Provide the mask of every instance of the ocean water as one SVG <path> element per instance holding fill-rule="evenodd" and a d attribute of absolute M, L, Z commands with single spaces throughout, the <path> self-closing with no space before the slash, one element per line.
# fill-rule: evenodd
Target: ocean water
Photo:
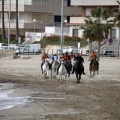
<path fill-rule="evenodd" d="M 7 109 L 11 108 L 17 105 L 24 104 L 29 101 L 28 100 L 29 97 L 27 96 L 17 97 L 19 96 L 15 97 L 17 96 L 12 97 L 14 96 L 11 97 L 11 94 L 16 90 L 13 89 L 14 85 L 15 84 L 9 83 L 11 84 L 7 83 L 2 84 L 4 83 L 0 83 L 0 110 Z"/>

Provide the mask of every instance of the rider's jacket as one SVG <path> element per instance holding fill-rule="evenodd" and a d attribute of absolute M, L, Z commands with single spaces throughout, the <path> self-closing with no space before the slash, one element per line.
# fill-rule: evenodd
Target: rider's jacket
<path fill-rule="evenodd" d="M 75 57 L 72 53 L 70 56 L 70 58 L 74 58 Z"/>
<path fill-rule="evenodd" d="M 77 55 L 75 58 L 75 60 L 79 61 L 81 63 L 85 62 L 84 61 L 83 57 L 81 55 Z"/>
<path fill-rule="evenodd" d="M 64 58 L 65 62 L 66 61 L 70 60 L 70 56 L 69 55 L 65 55 Z"/>
<path fill-rule="evenodd" d="M 43 55 L 42 58 L 42 60 L 46 61 L 44 60 L 48 58 L 50 58 L 46 55 Z"/>
<path fill-rule="evenodd" d="M 90 55 L 90 59 L 94 59 L 96 57 L 96 53 L 94 52 L 93 51 Z"/>
<path fill-rule="evenodd" d="M 52 60 L 58 60 L 58 56 L 56 55 L 52 55 Z"/>
<path fill-rule="evenodd" d="M 64 56 L 60 56 L 60 59 L 64 59 Z"/>

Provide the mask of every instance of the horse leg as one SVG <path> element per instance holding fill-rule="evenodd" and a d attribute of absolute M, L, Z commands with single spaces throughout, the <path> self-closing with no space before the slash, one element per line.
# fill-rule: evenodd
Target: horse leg
<path fill-rule="evenodd" d="M 46 73 L 48 78 L 49 74 L 48 70 L 47 69 L 47 71 Z"/>
<path fill-rule="evenodd" d="M 79 79 L 78 83 L 80 83 L 81 75 L 79 73 Z"/>
<path fill-rule="evenodd" d="M 65 74 L 64 79 L 66 82 L 67 75 L 68 74 Z"/>
<path fill-rule="evenodd" d="M 78 73 L 76 73 L 77 82 L 78 84 Z"/>
<path fill-rule="evenodd" d="M 58 82 L 60 78 L 58 74 Z"/>

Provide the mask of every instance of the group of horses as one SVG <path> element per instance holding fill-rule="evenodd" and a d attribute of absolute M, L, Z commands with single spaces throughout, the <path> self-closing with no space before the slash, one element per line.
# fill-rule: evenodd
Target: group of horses
<path fill-rule="evenodd" d="M 46 59 L 42 67 L 42 73 L 44 78 L 46 78 L 50 76 L 53 77 L 57 76 L 57 79 L 60 80 L 64 79 L 66 82 L 66 79 L 69 79 L 70 81 L 70 76 L 71 72 L 73 69 L 74 66 L 75 76 L 76 74 L 77 83 L 80 83 L 81 75 L 83 74 L 82 63 L 81 65 L 80 61 L 76 61 L 73 59 L 67 61 L 61 60 L 60 63 L 56 60 L 52 60 L 54 61 L 50 64 L 51 66 L 50 68 L 49 63 L 49 59 Z M 93 66 L 89 66 L 90 74 L 90 76 L 92 71 L 93 73 L 93 77 L 95 74 L 95 72 L 96 70 L 98 75 L 98 67 L 96 63 L 96 59 L 94 59 L 92 65 Z M 56 75 L 57 71 L 58 69 L 58 75 Z M 59 70 L 58 68 L 59 66 Z"/>

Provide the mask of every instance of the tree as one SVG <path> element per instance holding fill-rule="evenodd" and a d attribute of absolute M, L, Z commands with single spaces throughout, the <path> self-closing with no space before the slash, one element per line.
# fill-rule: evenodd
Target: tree
<path fill-rule="evenodd" d="M 91 39 L 90 39 L 92 43 L 92 39 L 97 41 L 98 42 L 97 51 L 98 60 L 99 60 L 100 48 L 100 42 L 102 42 L 104 38 L 104 32 L 110 33 L 109 32 L 109 31 L 111 27 L 111 26 L 112 25 L 108 24 L 107 19 L 109 16 L 108 11 L 106 9 L 98 8 L 100 7 L 96 8 L 95 8 L 91 10 L 91 17 L 88 17 L 84 20 L 86 21 L 84 22 L 89 21 L 89 24 L 87 24 L 86 29 L 90 31 L 88 32 L 90 36 Z M 103 22 L 104 20 L 104 24 Z"/>
<path fill-rule="evenodd" d="M 5 41 L 6 37 L 5 32 L 5 28 L 4 15 L 4 0 L 2 0 L 2 41 Z"/>
<path fill-rule="evenodd" d="M 90 54 L 92 50 L 92 42 L 95 41 L 95 37 L 93 33 L 90 31 L 94 28 L 92 28 L 93 22 L 91 18 L 88 18 L 86 19 L 85 20 L 86 25 L 81 27 L 80 28 L 84 30 L 83 33 L 82 39 L 83 38 L 85 40 L 89 39 L 90 47 Z"/>
<path fill-rule="evenodd" d="M 16 43 L 18 43 L 19 33 L 19 27 L 18 24 L 19 26 L 18 19 L 18 0 L 16 0 Z"/>

